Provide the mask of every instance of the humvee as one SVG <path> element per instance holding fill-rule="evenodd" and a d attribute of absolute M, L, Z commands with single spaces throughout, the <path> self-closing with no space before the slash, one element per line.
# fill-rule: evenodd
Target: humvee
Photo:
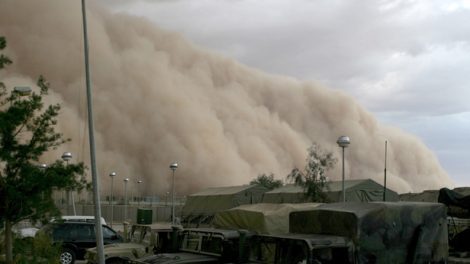
<path fill-rule="evenodd" d="M 134 259 L 141 258 L 145 256 L 152 255 L 159 253 L 171 251 L 171 237 L 173 232 L 176 232 L 182 228 L 179 226 L 172 226 L 171 223 L 156 223 L 148 225 L 140 224 L 135 224 L 131 226 L 129 234 L 129 241 L 125 243 L 118 243 L 110 245 L 104 245 L 105 264 L 116 264 L 125 263 L 129 260 Z M 97 254 L 96 247 L 87 250 L 85 258 L 89 263 L 97 263 Z"/>
<path fill-rule="evenodd" d="M 127 262 L 132 264 L 151 263 L 237 263 L 246 262 L 246 259 L 240 259 L 247 255 L 242 252 L 246 252 L 248 245 L 246 241 L 251 237 L 251 233 L 244 230 L 227 230 L 211 228 L 190 228 L 181 231 L 179 239 L 179 249 L 177 253 L 165 253 L 147 257 Z"/>
<path fill-rule="evenodd" d="M 312 210 L 295 212 L 290 213 L 289 232 L 300 234 L 331 235 L 343 237 L 351 242 L 348 247 L 348 259 L 355 263 L 446 263 L 448 258 L 448 243 L 447 238 L 448 234 L 446 218 L 447 215 L 445 205 L 437 203 L 401 202 L 373 202 L 369 203 L 338 203 L 324 204 Z"/>

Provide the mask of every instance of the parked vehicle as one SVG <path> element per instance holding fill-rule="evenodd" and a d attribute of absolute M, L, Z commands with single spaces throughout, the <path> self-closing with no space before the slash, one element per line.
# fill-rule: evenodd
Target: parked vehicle
<path fill-rule="evenodd" d="M 30 222 L 29 221 L 25 221 L 16 225 L 13 230 L 18 237 L 23 238 L 34 238 L 39 229 L 37 225 L 35 226 Z M 76 222 L 83 222 L 94 223 L 96 217 L 92 216 L 78 216 L 74 215 L 70 216 L 66 215 L 64 216 L 59 217 L 61 218 L 53 218 L 52 217 L 51 222 L 65 222 L 69 221 Z M 107 225 L 105 220 L 102 216 L 101 221 L 102 225 Z"/>
<path fill-rule="evenodd" d="M 105 263 L 124 263 L 128 260 L 140 258 L 145 256 L 157 254 L 158 253 L 169 252 L 171 248 L 171 239 L 172 233 L 183 228 L 179 226 L 172 227 L 171 223 L 154 223 L 156 224 L 146 225 L 138 224 L 132 225 L 129 234 L 130 241 L 126 243 L 115 243 L 104 246 Z M 97 250 L 95 246 L 94 248 L 87 249 L 87 252 L 84 258 L 90 263 L 98 263 Z"/>
<path fill-rule="evenodd" d="M 83 260 L 87 248 L 96 247 L 95 224 L 94 222 L 85 222 L 81 221 L 77 222 L 71 221 L 54 221 L 41 228 L 39 232 L 43 232 L 52 238 L 55 243 L 60 243 L 63 249 L 60 255 L 60 264 L 73 264 L 77 260 Z M 103 240 L 104 244 L 118 243 L 123 241 L 122 237 L 117 232 L 105 225 L 102 226 L 103 234 Z"/>
<path fill-rule="evenodd" d="M 448 257 L 448 244 L 447 240 L 448 234 L 446 219 L 446 209 L 443 204 L 418 202 L 374 202 L 370 203 L 338 203 L 324 204 L 311 210 L 294 212 L 290 213 L 289 229 L 290 233 L 304 234 L 338 236 L 350 241 L 348 248 L 349 260 L 356 264 L 369 263 L 447 263 Z M 305 262 L 308 263 L 318 263 L 318 258 L 315 262 Z M 329 263 L 327 260 L 319 263 Z"/>
<path fill-rule="evenodd" d="M 437 203 L 386 202 L 374 202 L 372 203 L 337 203 L 323 204 L 310 209 L 306 209 L 289 212 L 289 233 L 254 235 L 249 239 L 248 263 L 294 263 L 316 264 L 321 263 L 351 263 L 355 264 L 378 263 L 448 263 L 448 233 L 446 221 L 446 209 L 444 205 Z M 261 226 L 267 220 L 256 214 L 247 214 L 243 212 L 239 215 L 232 212 L 230 222 L 234 229 L 249 223 L 255 227 Z M 275 228 L 265 229 L 262 230 L 278 230 Z M 285 225 L 285 221 L 277 222 Z M 239 258 L 243 264 L 243 258 Z"/>
<path fill-rule="evenodd" d="M 86 216 L 68 215 L 64 215 L 57 219 L 52 219 L 51 222 L 58 221 L 64 221 L 81 222 L 85 222 L 94 223 L 95 219 L 95 217 L 93 216 Z M 107 224 L 104 218 L 102 216 L 101 219 L 101 224 L 103 225 L 107 225 Z"/>
<path fill-rule="evenodd" d="M 132 264 L 153 263 L 230 263 L 240 263 L 246 261 L 246 254 L 240 254 L 247 251 L 248 245 L 247 240 L 252 234 L 245 230 L 227 230 L 208 228 L 192 228 L 181 231 L 179 252 L 174 253 L 159 254 L 127 262 Z"/>

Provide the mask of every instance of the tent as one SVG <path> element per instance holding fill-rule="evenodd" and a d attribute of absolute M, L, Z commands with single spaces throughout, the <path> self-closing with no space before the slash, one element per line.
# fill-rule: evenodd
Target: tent
<path fill-rule="evenodd" d="M 213 224 L 216 228 L 237 229 L 246 229 L 263 234 L 276 235 L 287 234 L 289 230 L 289 214 L 292 212 L 302 210 L 309 210 L 317 207 L 321 203 L 305 203 L 289 204 L 287 203 L 279 204 L 260 203 L 256 204 L 243 205 L 227 210 L 216 213 Z"/>
<path fill-rule="evenodd" d="M 370 203 L 339 203 L 323 204 L 311 210 L 291 212 L 289 222 L 289 232 L 303 234 L 313 234 L 334 235 L 346 237 L 353 241 L 356 252 L 358 263 L 444 263 L 448 256 L 448 247 L 446 209 L 444 205 L 439 203 L 405 202 L 374 202 Z"/>
<path fill-rule="evenodd" d="M 260 185 L 243 185 L 241 186 L 219 187 L 206 189 L 202 191 L 188 196 L 185 204 L 182 210 L 182 218 L 183 225 L 190 226 L 198 226 L 201 224 L 207 224 L 211 222 L 215 213 L 245 204 L 249 204 L 260 203 L 263 195 L 268 189 Z"/>
<path fill-rule="evenodd" d="M 381 201 L 383 200 L 383 186 L 370 179 L 361 179 L 359 180 L 344 180 L 345 187 L 346 201 L 351 202 L 353 201 L 358 202 Z M 307 198 L 304 194 L 303 188 L 297 185 L 289 184 L 265 193 L 263 197 L 263 203 L 298 203 L 307 202 Z M 324 190 L 330 202 L 335 202 L 342 201 L 342 181 L 332 181 L 327 183 L 326 187 Z M 395 192 L 389 189 L 386 189 L 386 201 L 399 201 L 399 195 Z"/>

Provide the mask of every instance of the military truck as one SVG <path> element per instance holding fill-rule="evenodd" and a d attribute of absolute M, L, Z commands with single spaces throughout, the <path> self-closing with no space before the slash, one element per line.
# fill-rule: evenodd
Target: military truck
<path fill-rule="evenodd" d="M 289 221 L 291 233 L 336 236 L 342 237 L 349 241 L 347 250 L 349 263 L 446 263 L 448 258 L 448 250 L 446 212 L 445 206 L 439 203 L 381 202 L 371 203 L 340 203 L 324 204 L 312 210 L 292 212 Z M 312 263 L 324 263 L 318 254 Z M 334 244 L 334 239 L 329 242 Z M 336 249 L 331 247 L 331 252 Z"/>
<path fill-rule="evenodd" d="M 211 228 L 190 228 L 182 231 L 180 237 L 179 249 L 177 253 L 169 253 L 159 254 L 127 262 L 132 264 L 153 263 L 246 263 L 247 259 L 247 250 L 248 246 L 247 241 L 253 234 L 245 230 L 227 230 Z"/>
<path fill-rule="evenodd" d="M 355 264 L 370 263 L 447 263 L 448 255 L 446 209 L 444 205 L 436 203 L 375 202 L 371 203 L 341 203 L 323 204 L 307 210 L 289 212 L 289 234 L 251 234 L 245 236 L 237 230 L 219 230 L 217 236 L 213 229 L 208 229 L 204 235 L 196 232 L 203 229 L 185 230 L 180 249 L 182 253 L 162 254 L 137 261 L 132 263 L 271 263 L 304 263 L 308 264 L 329 263 L 351 263 Z M 231 214 L 232 218 L 247 222 L 246 218 Z M 234 223 L 234 229 L 240 226 L 240 223 Z M 205 262 L 200 262 L 203 255 L 206 259 Z M 249 222 L 255 225 L 258 220 Z"/>
<path fill-rule="evenodd" d="M 272 210 L 267 213 L 253 213 L 253 208 L 236 208 L 227 213 L 216 215 L 217 223 L 225 228 L 238 228 L 249 223 L 255 229 L 265 233 L 251 236 L 248 252 L 250 263 L 381 263 L 446 263 L 448 256 L 448 250 L 446 216 L 446 208 L 442 204 L 434 203 L 373 202 L 369 203 L 341 203 L 321 204 L 308 209 L 297 208 L 288 212 L 288 219 L 275 222 L 289 225 L 288 232 L 280 233 L 281 229 L 272 227 L 272 221 L 268 221 L 273 213 L 277 219 L 285 219 L 280 213 L 286 210 Z"/>
<path fill-rule="evenodd" d="M 141 258 L 145 256 L 171 251 L 171 241 L 172 233 L 182 229 L 182 226 L 174 226 L 170 223 L 156 223 L 148 225 L 140 224 L 135 224 L 131 226 L 129 234 L 129 241 L 125 243 L 117 243 L 108 245 L 104 245 L 105 264 L 116 264 L 125 263 L 129 260 L 134 259 Z M 97 257 L 97 252 L 96 247 L 87 250 L 85 258 L 89 263 L 98 263 Z"/>

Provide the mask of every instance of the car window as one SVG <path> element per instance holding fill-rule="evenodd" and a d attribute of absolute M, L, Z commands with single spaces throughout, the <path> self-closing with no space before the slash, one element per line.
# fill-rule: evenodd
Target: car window
<path fill-rule="evenodd" d="M 308 248 L 304 241 L 297 241 L 287 240 L 282 242 L 279 248 L 280 252 L 280 262 L 283 263 L 306 263 L 308 254 Z"/>
<path fill-rule="evenodd" d="M 71 237 L 73 236 L 72 231 L 73 231 L 70 225 L 65 225 L 61 224 L 63 225 L 53 225 L 52 228 L 53 229 L 52 233 L 54 240 L 67 240 Z"/>
<path fill-rule="evenodd" d="M 258 241 L 252 243 L 252 245 L 250 249 L 250 260 L 255 262 L 270 263 L 275 263 L 275 257 L 276 253 L 277 243 L 276 241 L 268 238 L 264 239 L 261 239 Z"/>
<path fill-rule="evenodd" d="M 76 238 L 86 240 L 95 239 L 95 234 L 92 225 L 76 225 L 75 228 L 77 235 L 76 233 Z"/>
<path fill-rule="evenodd" d="M 187 232 L 184 236 L 183 241 L 181 248 L 182 250 L 193 251 L 199 251 L 200 249 L 200 236 L 196 234 L 188 233 Z"/>
<path fill-rule="evenodd" d="M 103 238 L 106 239 L 112 239 L 116 237 L 117 235 L 117 233 L 113 230 L 110 228 L 106 226 L 102 226 L 103 234 Z"/>
<path fill-rule="evenodd" d="M 201 248 L 201 252 L 212 254 L 216 254 L 218 255 L 222 253 L 222 238 L 218 237 L 210 236 L 203 236 L 202 239 Z"/>

